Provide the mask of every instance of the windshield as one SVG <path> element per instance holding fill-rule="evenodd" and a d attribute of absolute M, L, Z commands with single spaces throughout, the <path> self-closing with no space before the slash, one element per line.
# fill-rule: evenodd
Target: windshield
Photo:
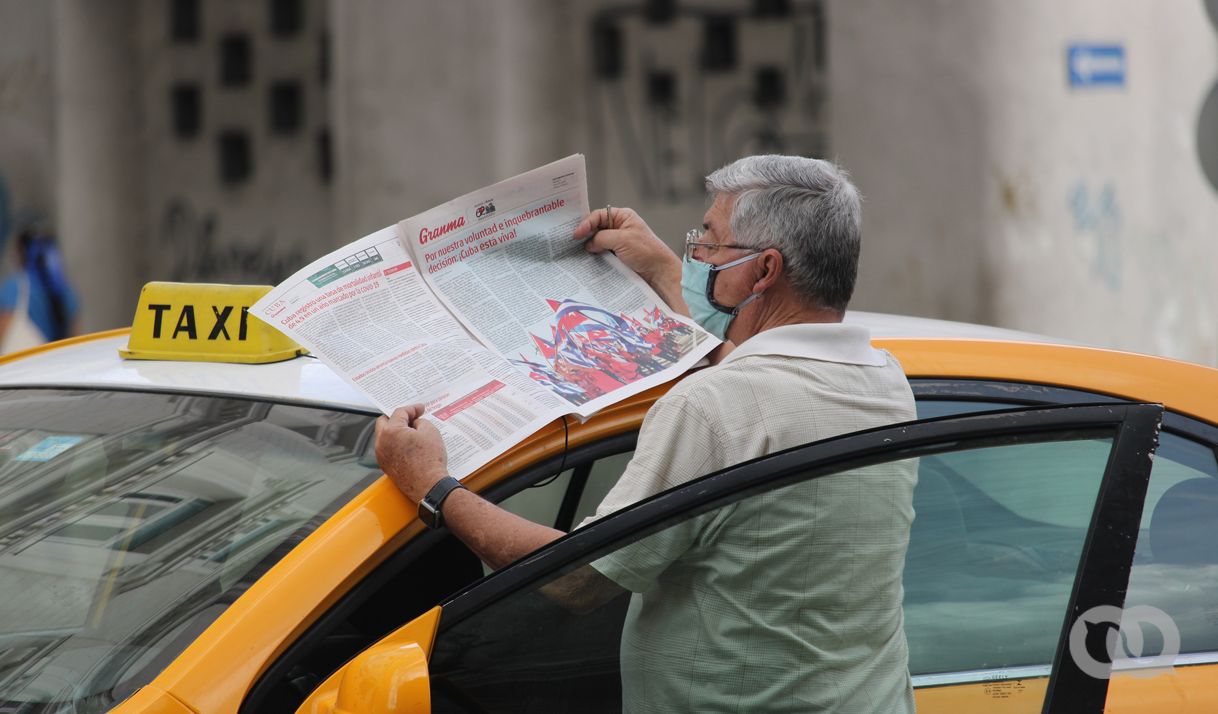
<path fill-rule="evenodd" d="M 151 680 L 257 578 L 378 473 L 371 451 L 374 416 L 291 405 L 204 396 L 77 390 L 0 390 L 0 710 L 89 712 L 105 710 Z"/>

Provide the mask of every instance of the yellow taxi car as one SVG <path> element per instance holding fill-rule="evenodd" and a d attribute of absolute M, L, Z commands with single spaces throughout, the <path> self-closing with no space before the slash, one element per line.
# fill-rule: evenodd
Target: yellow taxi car
<path fill-rule="evenodd" d="M 916 459 L 919 476 L 905 578 L 905 624 L 918 709 L 923 712 L 1218 712 L 1218 466 L 1218 370 L 1160 358 L 1057 343 L 993 328 L 852 312 L 904 365 L 918 401 L 919 421 L 816 443 L 727 469 L 599 521 L 492 575 L 445 530 L 429 531 L 376 466 L 371 447 L 376 408 L 317 360 L 304 354 L 265 365 L 209 361 L 237 347 L 217 345 L 204 361 L 130 352 L 128 329 L 91 335 L 2 358 L 0 380 L 0 712 L 220 713 L 394 711 L 620 711 L 618 646 L 625 599 L 588 613 L 569 613 L 544 597 L 543 586 L 568 571 L 697 515 L 749 499 L 782 498 L 825 478 L 865 478 L 875 463 Z M 529 518 L 566 530 L 590 513 L 627 463 L 644 414 L 664 386 L 621 402 L 583 423 L 557 421 L 467 479 L 469 487 Z M 185 356 L 198 346 L 183 334 Z"/>

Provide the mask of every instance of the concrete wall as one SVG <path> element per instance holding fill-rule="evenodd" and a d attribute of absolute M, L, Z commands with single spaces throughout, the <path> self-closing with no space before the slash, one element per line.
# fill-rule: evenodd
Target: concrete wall
<path fill-rule="evenodd" d="M 334 111 L 338 165 L 338 232 L 350 240 L 484 185 L 575 152 L 569 124 L 572 74 L 567 60 L 573 49 L 568 4 L 534 0 L 507 2 L 452 0 L 442 3 L 404 3 L 393 0 L 367 0 L 357 3 L 334 0 Z"/>
<path fill-rule="evenodd" d="M 1117 347 L 1218 364 L 1218 297 L 1212 284 L 1218 261 L 1218 197 L 1201 172 L 1197 138 L 1201 106 L 1218 77 L 1217 37 L 1201 2 L 1159 3 L 1088 0 L 1065 4 L 1044 0 L 1017 3 L 932 0 L 910 3 L 852 0 L 831 5 L 832 150 L 853 173 L 867 199 L 865 251 L 857 307 L 979 321 Z M 1067 80 L 1066 47 L 1077 42 L 1119 43 L 1125 47 L 1128 75 L 1123 87 L 1072 88 Z"/>
<path fill-rule="evenodd" d="M 740 153 L 780 151 L 834 157 L 851 171 L 866 197 L 864 255 L 855 307 L 982 322 L 1218 364 L 1218 295 L 1212 279 L 1218 262 L 1218 177 L 1218 146 L 1218 32 L 1204 2 L 931 0 L 827 0 L 821 26 L 810 2 L 793 3 L 798 15 L 780 20 L 753 17 L 745 0 L 706 0 L 658 23 L 643 16 L 643 3 L 459 0 L 444 2 L 305 0 L 304 31 L 294 38 L 269 35 L 267 2 L 207 0 L 198 39 L 184 43 L 168 37 L 170 3 L 159 0 L 55 0 L 54 4 L 0 0 L 0 181 L 12 194 L 9 211 L 55 214 L 71 272 L 86 299 L 85 328 L 126 324 L 139 284 L 150 278 L 272 281 L 323 251 L 479 186 L 577 151 L 587 154 L 592 203 L 635 206 L 674 247 L 705 209 L 699 177 Z M 1122 87 L 1072 88 L 1067 79 L 1066 50 L 1080 41 L 1124 46 L 1128 67 Z M 268 86 L 289 77 L 305 83 L 303 127 L 288 137 L 268 129 Z M 723 72 L 701 68 L 706 9 L 732 14 L 736 22 L 736 61 Z M 229 184 L 218 179 L 218 134 L 235 128 L 250 136 L 254 168 L 247 180 Z M 219 83 L 218 42 L 232 32 L 251 37 L 253 78 L 241 88 Z M 185 81 L 203 92 L 201 129 L 192 139 L 173 135 L 169 93 Z M 593 71 L 592 26 L 609 18 L 622 34 L 623 65 L 613 78 Z M 753 99 L 758 71 L 780 70 L 786 97 L 767 109 Z M 673 83 L 669 106 L 649 100 L 649 76 L 668 73 Z M 319 173 L 319 135 L 330 129 L 334 174 L 328 179 Z M 331 38 L 329 83 L 319 77 L 325 33 Z"/>
<path fill-rule="evenodd" d="M 339 158 L 339 232 L 354 236 L 373 230 L 460 194 L 574 152 L 588 156 L 591 206 L 635 206 L 672 246 L 679 246 L 687 229 L 699 225 L 705 205 L 702 177 L 740 152 L 765 150 L 756 137 L 768 131 L 786 143 L 780 148 L 801 153 L 819 150 L 824 137 L 816 132 L 824 89 L 811 65 L 810 19 L 805 12 L 792 21 L 754 20 L 741 0 L 710 0 L 697 6 L 736 14 L 736 60 L 733 69 L 708 74 L 697 67 L 703 48 L 703 16 L 685 11 L 664 22 L 650 22 L 636 5 L 587 0 L 557 3 L 544 0 L 460 0 L 439 4 L 370 0 L 354 3 L 333 0 L 336 76 L 334 98 Z M 592 25 L 609 16 L 622 35 L 622 73 L 614 78 L 597 77 L 592 62 Z M 769 65 L 783 69 L 787 102 L 780 108 L 763 113 L 750 104 L 755 72 Z M 648 105 L 648 76 L 655 71 L 671 74 L 675 90 L 671 112 Z"/>
<path fill-rule="evenodd" d="M 81 329 L 88 331 L 129 324 L 134 309 L 147 252 L 146 228 L 141 211 L 145 183 L 142 119 L 139 109 L 141 67 L 135 37 L 131 31 L 138 19 L 137 0 L 115 0 L 101 4 L 87 0 L 56 0 L 54 7 L 56 59 L 55 86 L 55 152 L 57 212 L 55 223 L 63 249 L 68 275 L 82 296 Z"/>
<path fill-rule="evenodd" d="M 55 211 L 54 92 L 53 6 L 48 3 L 30 3 L 23 0 L 0 0 L 0 26 L 3 30 L 0 46 L 0 246 L 8 247 L 9 233 L 16 228 L 16 223 L 33 218 L 50 218 Z M 0 256 L 8 259 L 8 251 L 4 249 Z"/>

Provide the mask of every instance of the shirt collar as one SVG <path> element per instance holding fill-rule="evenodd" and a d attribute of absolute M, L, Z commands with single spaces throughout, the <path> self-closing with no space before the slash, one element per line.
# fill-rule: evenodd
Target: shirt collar
<path fill-rule="evenodd" d="M 725 364 L 747 356 L 764 355 L 795 357 L 850 364 L 873 366 L 882 366 L 886 364 L 886 355 L 870 345 L 870 330 L 863 326 L 838 323 L 801 323 L 781 326 L 766 330 L 746 340 L 729 353 L 719 364 Z"/>

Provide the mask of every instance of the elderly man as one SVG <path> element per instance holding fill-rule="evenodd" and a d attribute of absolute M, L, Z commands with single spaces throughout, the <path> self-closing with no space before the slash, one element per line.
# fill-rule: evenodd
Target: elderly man
<path fill-rule="evenodd" d="M 857 191 L 840 168 L 820 160 L 782 156 L 744 157 L 710 175 L 705 183 L 713 199 L 700 232 L 690 232 L 683 261 L 670 251 L 631 209 L 594 211 L 574 232 L 592 252 L 611 251 L 652 285 L 668 304 L 726 340 L 717 365 L 687 377 L 656 402 L 645 419 L 632 461 L 592 518 L 599 517 L 684 482 L 757 457 L 827 437 L 915 418 L 913 396 L 900 366 L 889 353 L 872 348 L 866 329 L 840 324 L 856 280 L 860 243 L 860 203 Z M 882 479 L 856 473 L 821 479 L 815 503 L 795 504 L 808 533 L 853 533 L 866 522 L 867 537 L 830 550 L 813 541 L 794 549 L 779 543 L 756 550 L 755 562 L 726 566 L 710 547 L 689 548 L 689 539 L 665 539 L 663 531 L 645 549 L 626 549 L 561 580 L 548 593 L 573 607 L 594 606 L 624 588 L 634 594 L 622 641 L 623 704 L 628 711 L 741 710 L 911 712 L 913 708 L 901 611 L 901 573 L 912 513 L 913 468 L 895 465 Z M 508 513 L 464 489 L 444 485 L 446 453 L 439 437 L 416 404 L 378 421 L 377 456 L 386 472 L 411 501 L 441 498 L 443 522 L 490 566 L 500 567 L 564 534 Z M 801 602 L 753 606 L 741 593 L 773 580 L 795 581 Z M 716 522 L 716 532 L 729 534 L 768 522 L 755 512 L 740 511 Z M 692 632 L 704 654 L 665 651 L 657 642 L 688 641 Z M 737 639 L 744 630 L 755 643 L 746 650 Z M 724 677 L 735 668 L 753 675 Z"/>

